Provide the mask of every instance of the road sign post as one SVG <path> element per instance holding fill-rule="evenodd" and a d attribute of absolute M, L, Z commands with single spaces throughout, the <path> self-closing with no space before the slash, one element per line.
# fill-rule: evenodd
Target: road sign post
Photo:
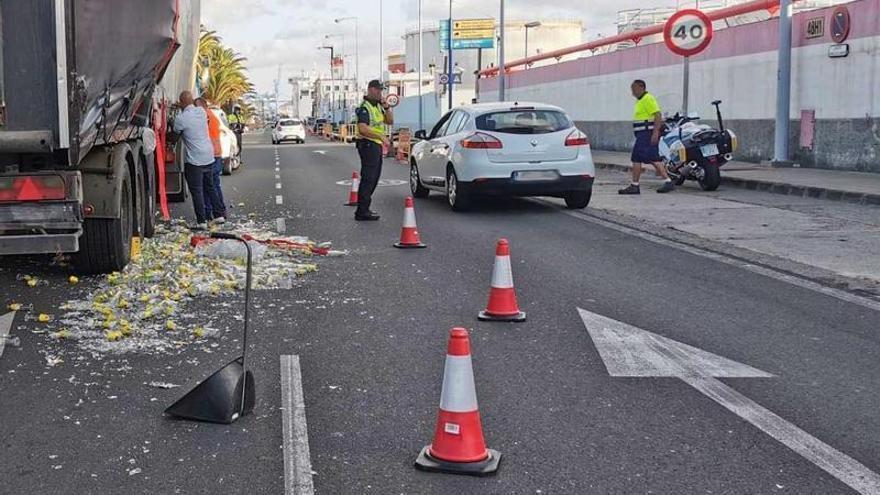
<path fill-rule="evenodd" d="M 689 106 L 689 85 L 690 57 L 704 51 L 709 45 L 713 36 L 712 20 L 700 10 L 692 9 L 686 9 L 677 12 L 669 18 L 664 28 L 664 41 L 667 47 L 674 53 L 683 56 L 683 90 L 682 111 L 686 116 Z"/>

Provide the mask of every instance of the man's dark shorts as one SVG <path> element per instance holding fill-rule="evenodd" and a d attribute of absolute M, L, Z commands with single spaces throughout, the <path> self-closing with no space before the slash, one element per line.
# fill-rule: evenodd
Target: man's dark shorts
<path fill-rule="evenodd" d="M 631 156 L 632 163 L 641 163 L 646 164 L 660 162 L 661 158 L 659 154 L 658 146 L 651 143 L 653 130 L 642 130 L 634 132 L 636 139 Z"/>

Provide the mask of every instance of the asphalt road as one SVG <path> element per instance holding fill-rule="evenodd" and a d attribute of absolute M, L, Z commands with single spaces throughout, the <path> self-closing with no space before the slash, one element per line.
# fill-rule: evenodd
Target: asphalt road
<path fill-rule="evenodd" d="M 194 347 L 166 355 L 93 356 L 68 347 L 67 361 L 49 368 L 45 359 L 47 346 L 62 345 L 30 332 L 37 324 L 17 319 L 13 333 L 23 338 L 21 348 L 6 347 L 0 365 L 0 493 L 284 493 L 279 355 L 300 355 L 315 492 L 331 494 L 564 493 L 852 493 L 847 486 L 676 378 L 611 378 L 579 316 L 579 307 L 763 370 L 775 377 L 722 379 L 727 385 L 873 470 L 880 471 L 880 341 L 878 312 L 704 257 L 660 245 L 568 215 L 552 205 L 524 200 L 489 200 L 467 214 L 452 213 L 438 194 L 415 203 L 424 250 L 401 251 L 390 247 L 399 235 L 408 170 L 388 159 L 383 177 L 403 183 L 379 188 L 373 206 L 384 216 L 379 223 L 355 223 L 343 182 L 357 166 L 353 147 L 313 140 L 305 145 L 281 145 L 277 181 L 273 145 L 253 143 L 246 149 L 246 167 L 223 183 L 237 218 L 252 215 L 265 222 L 285 218 L 287 234 L 329 240 L 350 255 L 322 261 L 320 271 L 293 289 L 256 292 L 252 361 L 258 389 L 256 412 L 227 427 L 164 419 L 161 409 L 236 353 L 237 338 L 229 334 L 210 352 Z M 504 455 L 498 475 L 480 479 L 418 472 L 411 466 L 420 449 L 430 442 L 439 399 L 447 333 L 453 325 L 471 328 L 476 384 L 487 443 Z M 0 261 L 1 303 L 14 300 L 50 308 L 96 284 L 91 279 L 70 290 L 64 269 L 46 268 L 46 259 L 17 258 Z M 496 239 L 510 239 L 515 285 L 528 321 L 520 324 L 478 323 L 476 314 L 486 304 Z M 241 306 L 209 300 L 196 309 L 234 325 Z M 24 272 L 43 276 L 51 285 L 31 289 L 15 278 Z M 152 380 L 167 380 L 184 386 L 170 391 L 145 386 Z"/>

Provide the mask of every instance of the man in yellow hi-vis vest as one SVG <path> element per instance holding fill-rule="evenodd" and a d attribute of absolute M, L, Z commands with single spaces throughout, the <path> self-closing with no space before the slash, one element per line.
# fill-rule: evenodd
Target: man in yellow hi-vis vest
<path fill-rule="evenodd" d="M 368 85 L 368 90 L 363 102 L 356 110 L 357 124 L 357 147 L 361 161 L 361 176 L 358 194 L 358 205 L 355 214 L 355 220 L 362 221 L 374 221 L 380 219 L 379 215 L 370 210 L 373 194 L 378 184 L 381 175 L 383 160 L 383 148 L 391 146 L 385 134 L 385 126 L 393 124 L 393 113 L 390 107 L 384 100 L 382 83 L 377 80 L 371 80 Z"/>
<path fill-rule="evenodd" d="M 635 141 L 631 156 L 632 166 L 632 181 L 629 186 L 618 191 L 621 195 L 635 195 L 640 194 L 640 186 L 639 182 L 643 164 L 649 164 L 653 165 L 658 176 L 664 179 L 664 184 L 657 189 L 658 193 L 672 192 L 675 188 L 668 175 L 659 153 L 658 146 L 664 124 L 660 107 L 654 96 L 647 91 L 645 80 L 634 80 L 631 86 L 632 95 L 636 100 L 633 117 L 633 129 Z"/>

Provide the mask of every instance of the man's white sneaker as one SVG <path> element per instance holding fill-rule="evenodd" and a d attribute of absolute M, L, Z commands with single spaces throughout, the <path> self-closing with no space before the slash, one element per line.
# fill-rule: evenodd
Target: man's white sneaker
<path fill-rule="evenodd" d="M 225 217 L 216 217 L 212 222 L 213 224 L 218 225 L 222 225 L 226 223 L 226 221 Z"/>
<path fill-rule="evenodd" d="M 197 231 L 204 231 L 208 229 L 208 227 L 207 223 L 201 222 L 203 223 L 198 223 L 190 225 L 190 230 Z"/>

